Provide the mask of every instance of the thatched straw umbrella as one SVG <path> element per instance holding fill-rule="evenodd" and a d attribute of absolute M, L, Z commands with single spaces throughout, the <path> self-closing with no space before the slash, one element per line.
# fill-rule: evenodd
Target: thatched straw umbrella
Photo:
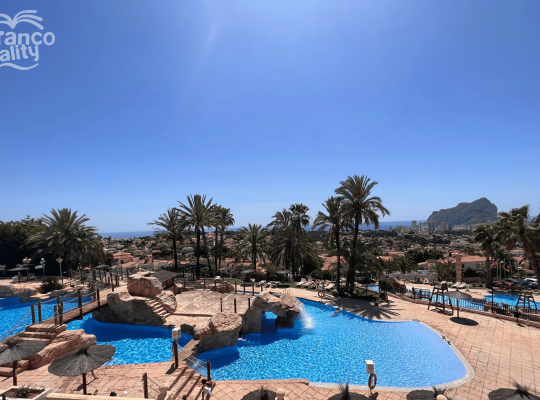
<path fill-rule="evenodd" d="M 459 319 L 459 299 L 465 299 L 469 300 L 472 299 L 472 296 L 466 293 L 462 292 L 457 289 L 456 291 L 448 292 L 444 295 L 448 297 L 456 299 L 457 309 L 457 316 Z"/>
<path fill-rule="evenodd" d="M 46 345 L 43 341 L 31 340 L 24 341 L 18 338 L 10 337 L 3 342 L 4 346 L 0 351 L 0 366 L 9 363 L 13 363 L 13 385 L 17 387 L 17 376 L 16 369 L 19 361 L 32 356 L 38 353 L 45 348 Z"/>
<path fill-rule="evenodd" d="M 82 375 L 83 379 L 83 393 L 87 395 L 86 380 L 86 374 L 100 367 L 113 358 L 117 347 L 106 344 L 104 345 L 96 345 L 79 349 L 71 352 L 53 361 L 49 366 L 48 371 L 53 374 L 59 376 L 73 376 Z"/>
<path fill-rule="evenodd" d="M 507 388 L 503 388 L 492 391 L 488 395 L 488 400 L 540 400 L 540 397 L 537 396 L 529 392 L 529 388 L 514 382 L 514 389 Z"/>

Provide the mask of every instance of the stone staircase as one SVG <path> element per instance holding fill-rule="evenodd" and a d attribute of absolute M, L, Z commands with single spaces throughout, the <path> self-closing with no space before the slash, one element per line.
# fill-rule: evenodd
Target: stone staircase
<path fill-rule="evenodd" d="M 67 329 L 67 325 L 52 325 L 49 327 L 40 327 L 33 325 L 35 326 L 27 326 L 25 332 L 19 333 L 18 337 L 23 340 L 35 340 L 44 341 L 47 345 L 51 343 L 56 337 L 60 333 Z"/>
<path fill-rule="evenodd" d="M 238 344 L 241 345 L 245 344 L 246 345 L 256 345 L 260 344 L 260 334 L 255 333 L 255 334 L 249 333 L 251 334 L 245 334 L 241 336 L 238 340 Z"/>
<path fill-rule="evenodd" d="M 170 400 L 202 400 L 202 391 L 203 387 L 201 374 L 200 374 L 186 366 L 179 366 L 180 373 L 175 377 L 173 382 L 171 382 L 172 386 L 169 386 L 171 394 L 170 396 Z"/>
<path fill-rule="evenodd" d="M 27 326 L 25 332 L 17 334 L 17 338 L 23 341 L 40 341 L 45 342 L 46 345 L 50 344 L 56 337 L 60 333 L 67 329 L 66 325 L 53 325 L 49 327 L 39 327 L 35 325 L 33 326 Z M 0 366 L 0 376 L 5 377 L 12 377 L 13 373 L 12 364 L 11 363 Z M 28 369 L 30 365 L 29 360 L 22 360 L 18 362 L 17 374 L 18 374 Z"/>
<path fill-rule="evenodd" d="M 146 300 L 146 302 L 153 310 L 155 314 L 156 314 L 165 322 L 166 318 L 171 315 L 163 308 L 163 307 L 159 301 L 152 299 L 148 299 L 150 300 Z"/>

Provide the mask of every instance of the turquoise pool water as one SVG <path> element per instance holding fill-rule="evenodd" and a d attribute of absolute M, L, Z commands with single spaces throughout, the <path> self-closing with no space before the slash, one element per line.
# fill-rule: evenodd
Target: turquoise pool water
<path fill-rule="evenodd" d="M 0 340 L 2 340 L 6 337 L 16 333 L 24 331 L 25 327 L 31 324 L 32 320 L 29 306 L 37 304 L 37 302 L 26 302 L 18 304 L 0 307 Z M 52 299 L 42 303 L 42 316 L 43 320 L 47 319 L 52 317 L 54 312 L 54 305 L 57 305 L 56 300 Z M 77 299 L 68 298 L 61 301 L 64 303 L 64 311 L 70 310 L 78 306 Z M 92 299 L 89 297 L 83 297 L 83 304 L 85 304 Z M 37 312 L 37 308 L 36 306 L 35 314 L 36 322 L 38 319 Z"/>
<path fill-rule="evenodd" d="M 336 383 L 348 381 L 353 384 L 367 385 L 368 376 L 365 371 L 365 360 L 374 360 L 379 386 L 422 387 L 442 384 L 464 377 L 466 373 L 466 368 L 451 347 L 434 331 L 415 321 L 401 322 L 382 322 L 365 319 L 348 312 L 340 312 L 333 317 L 335 308 L 317 303 L 302 300 L 305 312 L 295 322 L 294 328 L 276 329 L 271 314 L 266 313 L 262 321 L 263 331 L 259 334 L 244 335 L 248 341 L 239 341 L 238 346 L 202 353 L 198 359 L 211 361 L 214 378 L 220 380 L 290 379 L 304 378 L 312 382 Z"/>
<path fill-rule="evenodd" d="M 504 294 L 495 294 L 493 297 L 493 301 L 499 303 L 503 302 L 509 304 L 510 306 L 514 306 L 516 305 L 519 298 L 519 295 Z M 490 295 L 484 295 L 487 301 L 491 302 L 492 300 L 492 296 Z M 536 303 L 540 310 L 540 302 L 536 301 Z"/>
<path fill-rule="evenodd" d="M 116 347 L 116 352 L 114 357 L 109 364 L 133 364 L 159 362 L 165 362 L 171 360 L 172 356 L 172 333 L 171 329 L 157 327 L 136 325 L 105 323 L 93 319 L 90 314 L 81 319 L 67 324 L 68 330 L 80 329 L 84 329 L 86 333 L 95 335 L 99 344 L 110 344 Z M 182 336 L 178 341 L 180 348 L 192 339 L 192 336 L 183 333 Z"/>

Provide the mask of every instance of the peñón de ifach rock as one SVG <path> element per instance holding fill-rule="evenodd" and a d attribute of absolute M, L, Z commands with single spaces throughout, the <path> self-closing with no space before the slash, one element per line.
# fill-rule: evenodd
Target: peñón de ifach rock
<path fill-rule="evenodd" d="M 432 212 L 432 214 L 428 217 L 428 221 L 436 222 L 437 227 L 442 222 L 447 222 L 450 226 L 461 225 L 470 225 L 482 223 L 490 223 L 499 220 L 497 206 L 485 198 L 481 198 L 470 203 L 460 203 L 455 207 Z"/>

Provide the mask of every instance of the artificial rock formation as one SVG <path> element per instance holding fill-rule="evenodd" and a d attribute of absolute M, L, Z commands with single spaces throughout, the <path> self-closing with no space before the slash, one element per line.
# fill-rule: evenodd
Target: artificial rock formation
<path fill-rule="evenodd" d="M 212 291 L 220 293 L 233 293 L 235 290 L 234 286 L 230 284 L 227 282 L 223 282 L 211 288 Z"/>
<path fill-rule="evenodd" d="M 198 340 L 198 353 L 236 345 L 238 340 L 238 335 L 242 327 L 242 316 L 232 313 L 216 313 L 204 323 L 199 326 L 198 324 L 192 325 L 183 324 L 181 328 L 183 332 L 193 335 L 194 340 Z"/>
<path fill-rule="evenodd" d="M 277 316 L 276 325 L 279 327 L 290 327 L 294 326 L 294 322 L 300 313 L 296 298 L 290 295 L 285 294 L 280 297 L 274 296 L 268 292 L 257 296 L 256 296 L 251 304 L 251 308 L 247 311 L 243 317 L 242 333 L 258 333 L 261 329 L 261 319 L 264 312 L 272 312 Z"/>
<path fill-rule="evenodd" d="M 61 333 L 48 345 L 44 349 L 34 356 L 30 357 L 30 369 L 36 369 L 50 363 L 57 358 L 62 356 L 81 347 L 94 345 L 97 343 L 96 336 L 85 333 L 84 328 L 77 330 L 67 330 Z"/>
<path fill-rule="evenodd" d="M 39 295 L 38 289 L 34 287 L 25 287 L 22 283 L 17 285 L 0 285 L 0 298 L 11 297 L 18 297 L 21 303 L 29 301 L 31 296 Z"/>
<path fill-rule="evenodd" d="M 146 325 L 163 326 L 164 321 L 152 308 L 144 297 L 135 297 L 126 292 L 116 292 L 108 295 L 107 300 L 108 306 L 101 307 L 101 310 L 97 310 L 92 313 L 93 318 L 99 321 L 104 322 L 132 324 Z"/>
<path fill-rule="evenodd" d="M 161 282 L 157 278 L 149 276 L 151 272 L 144 272 L 142 273 L 134 274 L 129 277 L 128 282 L 128 291 L 130 295 L 150 298 L 153 298 L 162 292 L 162 286 Z"/>
<path fill-rule="evenodd" d="M 176 310 L 176 306 L 177 306 L 175 294 L 172 291 L 166 290 L 156 296 L 156 299 L 168 313 L 172 314 Z"/>

